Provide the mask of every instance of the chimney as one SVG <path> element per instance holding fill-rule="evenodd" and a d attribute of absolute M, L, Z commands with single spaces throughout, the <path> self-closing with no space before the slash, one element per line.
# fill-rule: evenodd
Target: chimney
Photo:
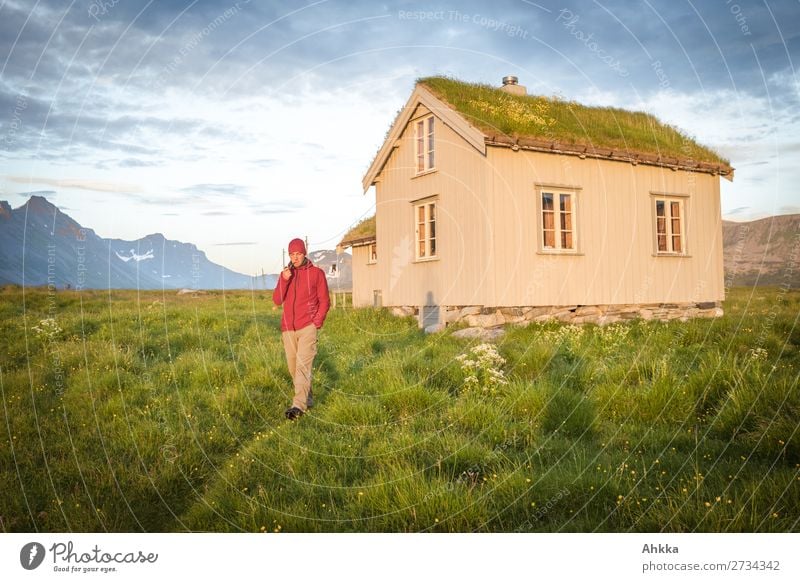
<path fill-rule="evenodd" d="M 518 84 L 518 77 L 510 75 L 503 77 L 502 81 L 503 85 L 500 89 L 509 93 L 513 95 L 522 96 L 527 95 L 526 87 Z"/>

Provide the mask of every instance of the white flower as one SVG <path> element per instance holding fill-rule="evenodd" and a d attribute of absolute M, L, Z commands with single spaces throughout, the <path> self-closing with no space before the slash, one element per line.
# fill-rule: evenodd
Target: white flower
<path fill-rule="evenodd" d="M 38 325 L 33 327 L 32 330 L 36 333 L 37 337 L 44 338 L 50 340 L 52 340 L 63 331 L 54 318 L 48 318 L 40 321 Z"/>
<path fill-rule="evenodd" d="M 471 348 L 469 354 L 460 355 L 455 358 L 460 364 L 462 370 L 465 374 L 464 389 L 469 389 L 480 386 L 483 392 L 494 392 L 494 386 L 508 383 L 501 368 L 507 362 L 497 351 L 496 347 L 492 344 L 484 343 Z"/>

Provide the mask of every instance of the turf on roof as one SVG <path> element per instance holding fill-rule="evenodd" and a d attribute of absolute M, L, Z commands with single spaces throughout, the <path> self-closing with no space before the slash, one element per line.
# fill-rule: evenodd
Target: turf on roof
<path fill-rule="evenodd" d="M 370 238 L 374 238 L 376 235 L 376 226 L 375 215 L 364 219 L 358 223 L 345 234 L 342 240 L 339 244 L 342 246 L 349 246 L 354 242 Z"/>
<path fill-rule="evenodd" d="M 419 84 L 427 88 L 487 135 L 502 135 L 518 138 L 530 138 L 568 144 L 575 144 L 689 160 L 730 165 L 728 161 L 709 148 L 701 145 L 678 129 L 663 123 L 651 114 L 608 107 L 591 107 L 569 101 L 534 95 L 516 96 L 488 85 L 467 83 L 444 77 L 426 77 L 418 80 Z"/>

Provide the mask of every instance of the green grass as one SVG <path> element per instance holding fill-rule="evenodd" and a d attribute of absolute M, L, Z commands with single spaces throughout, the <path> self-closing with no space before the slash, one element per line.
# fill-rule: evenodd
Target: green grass
<path fill-rule="evenodd" d="M 7 288 L 0 290 L 0 465 L 0 525 L 3 531 L 365 531 L 509 531 L 572 532 L 616 531 L 795 532 L 800 530 L 800 389 L 799 292 L 770 288 L 732 290 L 721 319 L 576 328 L 550 324 L 511 329 L 497 345 L 508 383 L 492 391 L 464 388 L 465 373 L 454 359 L 474 346 L 448 334 L 423 336 L 412 319 L 397 319 L 380 310 L 333 310 L 321 334 L 315 374 L 315 407 L 295 424 L 282 419 L 292 395 L 279 337 L 279 316 L 267 293 L 213 293 L 195 298 L 157 292 L 57 292 Z M 60 328 L 50 340 L 32 329 L 51 316 Z"/>
<path fill-rule="evenodd" d="M 428 77 L 417 80 L 467 118 L 473 125 L 490 134 L 500 133 L 511 137 L 526 137 L 633 152 L 640 152 L 654 155 L 729 165 L 729 161 L 707 147 L 701 145 L 678 128 L 665 124 L 650 114 L 609 107 L 592 107 L 552 97 L 530 95 L 524 96 L 512 95 L 489 85 L 468 83 L 445 77 Z"/>

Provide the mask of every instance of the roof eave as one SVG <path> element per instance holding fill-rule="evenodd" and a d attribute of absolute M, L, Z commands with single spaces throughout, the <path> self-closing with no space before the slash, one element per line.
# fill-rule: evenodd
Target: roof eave
<path fill-rule="evenodd" d="M 372 235 L 363 237 L 346 240 L 342 240 L 337 246 L 342 248 L 366 246 L 375 242 L 376 242 L 376 235 Z"/>
<path fill-rule="evenodd" d="M 503 147 L 548 153 L 577 156 L 581 158 L 589 158 L 604 159 L 622 162 L 627 162 L 635 165 L 639 164 L 701 172 L 720 175 L 732 182 L 735 169 L 728 165 L 720 163 L 706 162 L 664 157 L 658 155 L 607 148 L 595 148 L 581 144 L 571 144 L 527 138 L 514 139 L 504 135 L 496 135 L 485 138 L 488 146 Z"/>

